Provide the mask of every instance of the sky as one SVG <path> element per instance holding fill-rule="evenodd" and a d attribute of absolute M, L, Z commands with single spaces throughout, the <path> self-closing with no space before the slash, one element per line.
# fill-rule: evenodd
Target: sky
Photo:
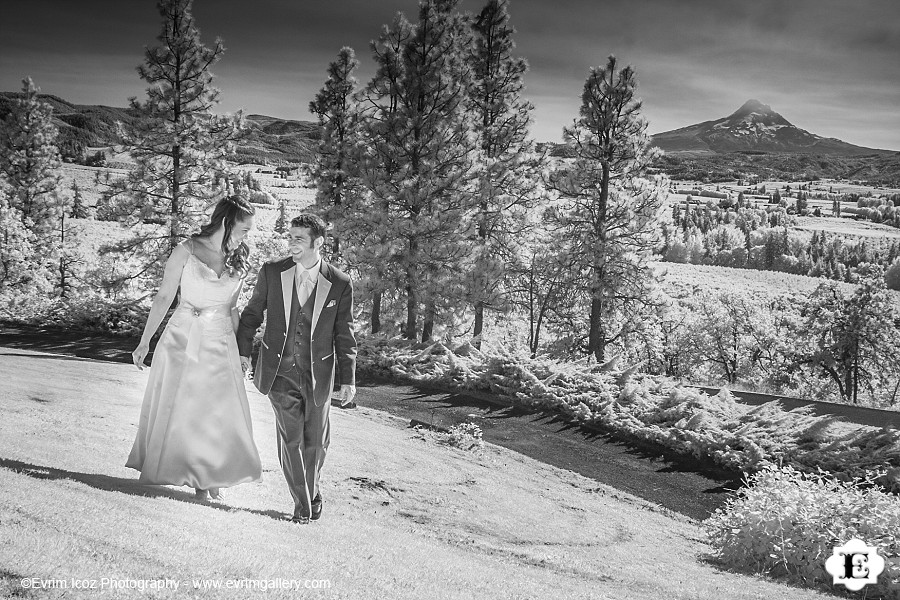
<path fill-rule="evenodd" d="M 532 134 L 537 141 L 562 141 L 562 129 L 578 116 L 582 87 L 591 67 L 604 65 L 610 53 L 635 68 L 650 134 L 728 116 L 751 97 L 769 105 L 793 124 L 819 135 L 867 147 L 900 150 L 900 0 L 510 0 L 511 23 L 516 29 L 516 53 L 529 61 L 525 95 L 535 104 Z M 415 21 L 418 4 L 413 0 L 195 0 L 193 11 L 203 41 L 211 45 L 220 36 L 227 50 L 213 71 L 222 98 L 217 112 L 243 111 L 288 119 L 313 120 L 307 106 L 326 79 L 326 69 L 343 45 L 353 47 L 361 64 L 357 78 L 365 84 L 375 72 L 368 43 L 401 11 Z M 134 69 L 142 62 L 144 47 L 156 45 L 161 23 L 155 0 L 5 0 L 0 21 L 0 91 L 20 90 L 22 77 L 31 76 L 42 91 L 76 103 L 125 106 L 130 96 L 143 97 L 146 88 Z M 460 9 L 477 14 L 485 0 L 461 0 Z"/>

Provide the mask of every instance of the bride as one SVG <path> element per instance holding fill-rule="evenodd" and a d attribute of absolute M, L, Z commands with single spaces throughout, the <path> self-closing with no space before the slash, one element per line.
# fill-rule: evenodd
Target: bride
<path fill-rule="evenodd" d="M 157 330 L 180 287 L 180 301 L 159 340 L 152 359 L 135 441 L 126 465 L 141 472 L 139 482 L 151 484 L 186 485 L 194 487 L 197 498 L 222 500 L 221 488 L 261 479 L 261 463 L 253 438 L 250 412 L 234 333 L 239 321 L 236 303 L 247 269 L 248 247 L 243 241 L 253 226 L 254 209 L 242 196 L 231 196 L 217 203 L 209 223 L 196 234 L 175 248 L 166 263 L 160 288 L 153 301 L 140 343 L 132 354 L 135 365 L 141 370 L 149 349 L 149 341 Z"/>

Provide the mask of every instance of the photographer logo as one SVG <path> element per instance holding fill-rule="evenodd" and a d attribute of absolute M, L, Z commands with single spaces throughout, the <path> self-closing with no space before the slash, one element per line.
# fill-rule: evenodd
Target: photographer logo
<path fill-rule="evenodd" d="M 854 538 L 841 546 L 835 547 L 832 556 L 826 560 L 825 565 L 826 571 L 833 576 L 833 585 L 844 585 L 848 590 L 858 591 L 868 584 L 876 583 L 878 577 L 884 569 L 885 563 L 884 559 L 878 555 L 877 548 L 868 545 L 864 542 Z"/>

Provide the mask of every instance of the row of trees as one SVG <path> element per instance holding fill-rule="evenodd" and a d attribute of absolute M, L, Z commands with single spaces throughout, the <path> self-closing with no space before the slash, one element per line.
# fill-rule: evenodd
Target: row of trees
<path fill-rule="evenodd" d="M 100 258 L 103 264 L 116 264 L 114 281 L 105 281 L 103 288 L 121 290 L 127 281 L 136 281 L 138 290 L 153 288 L 158 282 L 165 259 L 176 245 L 198 228 L 205 210 L 228 190 L 243 183 L 226 175 L 225 157 L 234 153 L 234 144 L 244 131 L 242 116 L 218 116 L 211 113 L 220 93 L 212 85 L 211 67 L 220 59 L 225 49 L 218 38 L 212 48 L 203 45 L 192 15 L 191 0 L 158 0 L 162 24 L 158 46 L 146 49 L 144 63 L 138 67 L 139 76 L 148 84 L 146 100 L 130 99 L 132 120 L 118 125 L 121 145 L 129 151 L 136 166 L 124 177 L 96 179 L 105 191 L 95 210 L 99 219 L 120 221 L 135 235 L 102 251 L 126 259 L 128 269 L 120 259 Z M 69 286 L 74 253 L 65 220 L 67 216 L 84 216 L 85 210 L 77 184 L 73 187 L 71 196 L 61 193 L 57 171 L 60 161 L 50 107 L 39 99 L 33 83 L 27 78 L 22 95 L 0 126 L 0 286 L 0 290 L 35 288 L 49 293 L 56 273 L 56 284 L 64 297 Z M 266 194 L 251 182 L 245 184 L 247 194 Z"/>
<path fill-rule="evenodd" d="M 663 224 L 664 241 L 659 251 L 666 261 L 776 271 L 819 277 L 852 283 L 858 279 L 860 265 L 877 264 L 887 271 L 889 286 L 896 290 L 893 273 L 900 267 L 900 241 L 876 240 L 815 231 L 811 234 L 790 229 L 786 226 L 769 226 L 783 220 L 771 218 L 779 212 L 745 209 L 728 212 L 722 219 L 722 211 L 707 211 L 696 220 L 680 216 L 675 209 L 673 227 Z"/>
<path fill-rule="evenodd" d="M 698 210 L 679 216 L 677 236 L 660 240 L 659 218 L 668 182 L 647 176 L 651 153 L 633 71 L 611 56 L 605 66 L 592 69 L 584 85 L 580 114 L 564 132 L 572 160 L 552 163 L 529 138 L 532 106 L 522 96 L 527 63 L 515 55 L 506 1 L 491 0 L 474 19 L 457 12 L 455 0 L 423 0 L 415 24 L 400 14 L 371 45 L 377 72 L 364 87 L 353 78 L 358 65 L 352 49 L 344 48 L 329 68 L 328 81 L 310 105 L 322 124 L 322 144 L 314 172 L 321 210 L 335 226 L 329 253 L 357 275 L 373 332 L 397 327 L 407 338 L 429 340 L 440 326 L 465 328 L 479 344 L 487 324 L 523 323 L 531 353 L 549 349 L 568 357 L 586 351 L 604 362 L 613 350 L 647 361 L 647 369 L 677 376 L 696 374 L 696 365 L 709 365 L 729 382 L 758 379 L 767 385 L 799 388 L 799 381 L 830 381 L 846 400 L 889 391 L 892 384 L 877 368 L 899 344 L 878 270 L 864 264 L 872 257 L 858 249 L 859 297 L 845 298 L 829 287 L 781 312 L 754 307 L 749 299 L 680 302 L 674 309 L 656 289 L 648 263 L 652 249 L 705 230 L 702 248 L 759 247 L 757 259 L 771 267 L 794 246 L 777 227 L 790 217 L 782 208 L 770 212 L 745 209 L 720 214 Z M 194 229 L 203 210 L 221 194 L 236 190 L 253 193 L 253 181 L 225 175 L 223 160 L 241 133 L 240 116 L 225 118 L 210 113 L 217 96 L 209 69 L 222 54 L 221 41 L 209 49 L 200 42 L 188 0 L 162 0 L 159 4 L 163 25 L 159 48 L 149 49 L 139 73 L 149 84 L 147 100 L 131 104 L 143 117 L 120 132 L 137 165 L 124 179 L 107 181 L 102 206 L 140 234 L 113 249 L 139 259 L 137 268 L 123 273 L 123 260 L 110 264 L 118 278 L 134 277 L 155 286 L 164 255 Z M 0 174 L 4 239 L 0 251 L 3 286 L 26 285 L 22 276 L 41 271 L 23 261 L 37 262 L 49 274 L 62 255 L 66 216 L 75 208 L 57 199 L 52 123 L 28 82 L 21 106 L 2 125 L 4 147 L 23 149 L 3 153 Z M 809 252 L 826 261 L 832 245 L 817 237 Z M 25 128 L 32 134 L 29 143 L 12 143 Z M 44 124 L 39 128 L 14 125 L 31 119 Z M 288 214 L 282 209 L 277 229 L 285 229 Z M 259 245 L 275 252 L 275 239 Z"/>
<path fill-rule="evenodd" d="M 310 106 L 322 123 L 322 144 L 315 172 L 321 208 L 335 227 L 333 257 L 355 271 L 365 288 L 373 332 L 402 315 L 401 330 L 408 338 L 432 339 L 436 328 L 473 320 L 472 335 L 479 344 L 488 312 L 495 316 L 517 306 L 529 311 L 532 349 L 537 351 L 542 325 L 566 322 L 573 332 L 574 344 L 603 360 L 608 344 L 622 344 L 652 296 L 647 257 L 656 236 L 656 221 L 666 188 L 663 182 L 643 179 L 651 155 L 633 71 L 611 57 L 605 67 L 593 69 L 585 84 L 580 115 L 564 133 L 576 159 L 564 169 L 552 169 L 544 154 L 537 152 L 529 136 L 532 107 L 522 96 L 527 64 L 515 55 L 506 1 L 493 0 L 473 19 L 457 11 L 457 0 L 422 0 L 416 23 L 400 14 L 371 45 L 377 73 L 364 88 L 352 78 L 358 64 L 351 49 L 342 50 L 323 89 Z M 201 43 L 189 0 L 159 0 L 162 25 L 158 46 L 148 49 L 138 73 L 148 84 L 146 100 L 131 99 L 132 122 L 120 125 L 119 135 L 136 166 L 124 177 L 104 179 L 105 192 L 96 209 L 107 218 L 117 217 L 135 235 L 104 250 L 129 259 L 116 261 L 116 278 L 142 282 L 144 290 L 156 285 L 167 253 L 198 226 L 205 208 L 240 182 L 225 176 L 224 160 L 242 133 L 242 118 L 212 115 L 218 95 L 209 70 L 225 52 L 220 39 L 210 48 Z M 53 205 L 23 198 L 7 205 L 16 209 L 34 245 L 60 218 L 47 216 L 47 228 L 30 214 Z M 18 248 L 23 256 L 42 256 L 36 249 L 9 239 L 4 248 Z M 107 286 L 122 291 L 122 280 Z"/>
<path fill-rule="evenodd" d="M 900 388 L 900 313 L 886 289 L 882 269 L 874 265 L 862 265 L 858 286 L 852 294 L 844 293 L 835 283 L 823 283 L 810 295 L 795 294 L 764 300 L 744 292 L 705 292 L 680 298 L 648 316 L 643 343 L 636 347 L 650 371 L 688 380 L 741 384 L 794 396 L 878 405 L 897 405 Z"/>
<path fill-rule="evenodd" d="M 481 343 L 486 310 L 504 311 L 516 305 L 528 310 L 535 350 L 542 321 L 553 313 L 583 333 L 584 348 L 601 361 L 609 344 L 622 343 L 641 310 L 651 301 L 651 276 L 646 262 L 658 229 L 656 225 L 666 188 L 664 182 L 643 179 L 653 155 L 635 91 L 635 72 L 611 57 L 605 67 L 593 68 L 584 86 L 580 116 L 563 132 L 576 160 L 561 169 L 552 169 L 545 155 L 537 152 L 529 136 L 532 106 L 521 96 L 527 64 L 515 55 L 506 1 L 491 0 L 473 20 L 458 12 L 456 0 L 420 1 L 417 23 L 399 15 L 370 46 L 377 70 L 369 84 L 360 87 L 353 76 L 358 65 L 353 49 L 343 48 L 328 70 L 328 80 L 309 108 L 318 115 L 323 134 L 314 175 L 318 185 L 318 201 L 335 227 L 334 255 L 358 274 L 371 304 L 371 331 L 381 331 L 384 314 L 404 316 L 400 330 L 408 338 L 431 339 L 436 323 L 473 316 L 475 344 Z"/>

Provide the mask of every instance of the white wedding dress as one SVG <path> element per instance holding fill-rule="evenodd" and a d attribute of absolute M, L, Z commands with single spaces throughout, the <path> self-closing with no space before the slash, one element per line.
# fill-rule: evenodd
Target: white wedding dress
<path fill-rule="evenodd" d="M 260 458 L 253 439 L 251 418 L 230 311 L 234 295 L 240 291 L 241 279 L 231 276 L 226 269 L 221 277 L 191 253 L 183 269 L 180 282 L 181 300 L 162 334 L 153 355 L 135 441 L 126 465 L 141 472 L 139 481 L 150 484 L 186 485 L 201 489 L 218 488 L 259 480 L 261 476 Z"/>

